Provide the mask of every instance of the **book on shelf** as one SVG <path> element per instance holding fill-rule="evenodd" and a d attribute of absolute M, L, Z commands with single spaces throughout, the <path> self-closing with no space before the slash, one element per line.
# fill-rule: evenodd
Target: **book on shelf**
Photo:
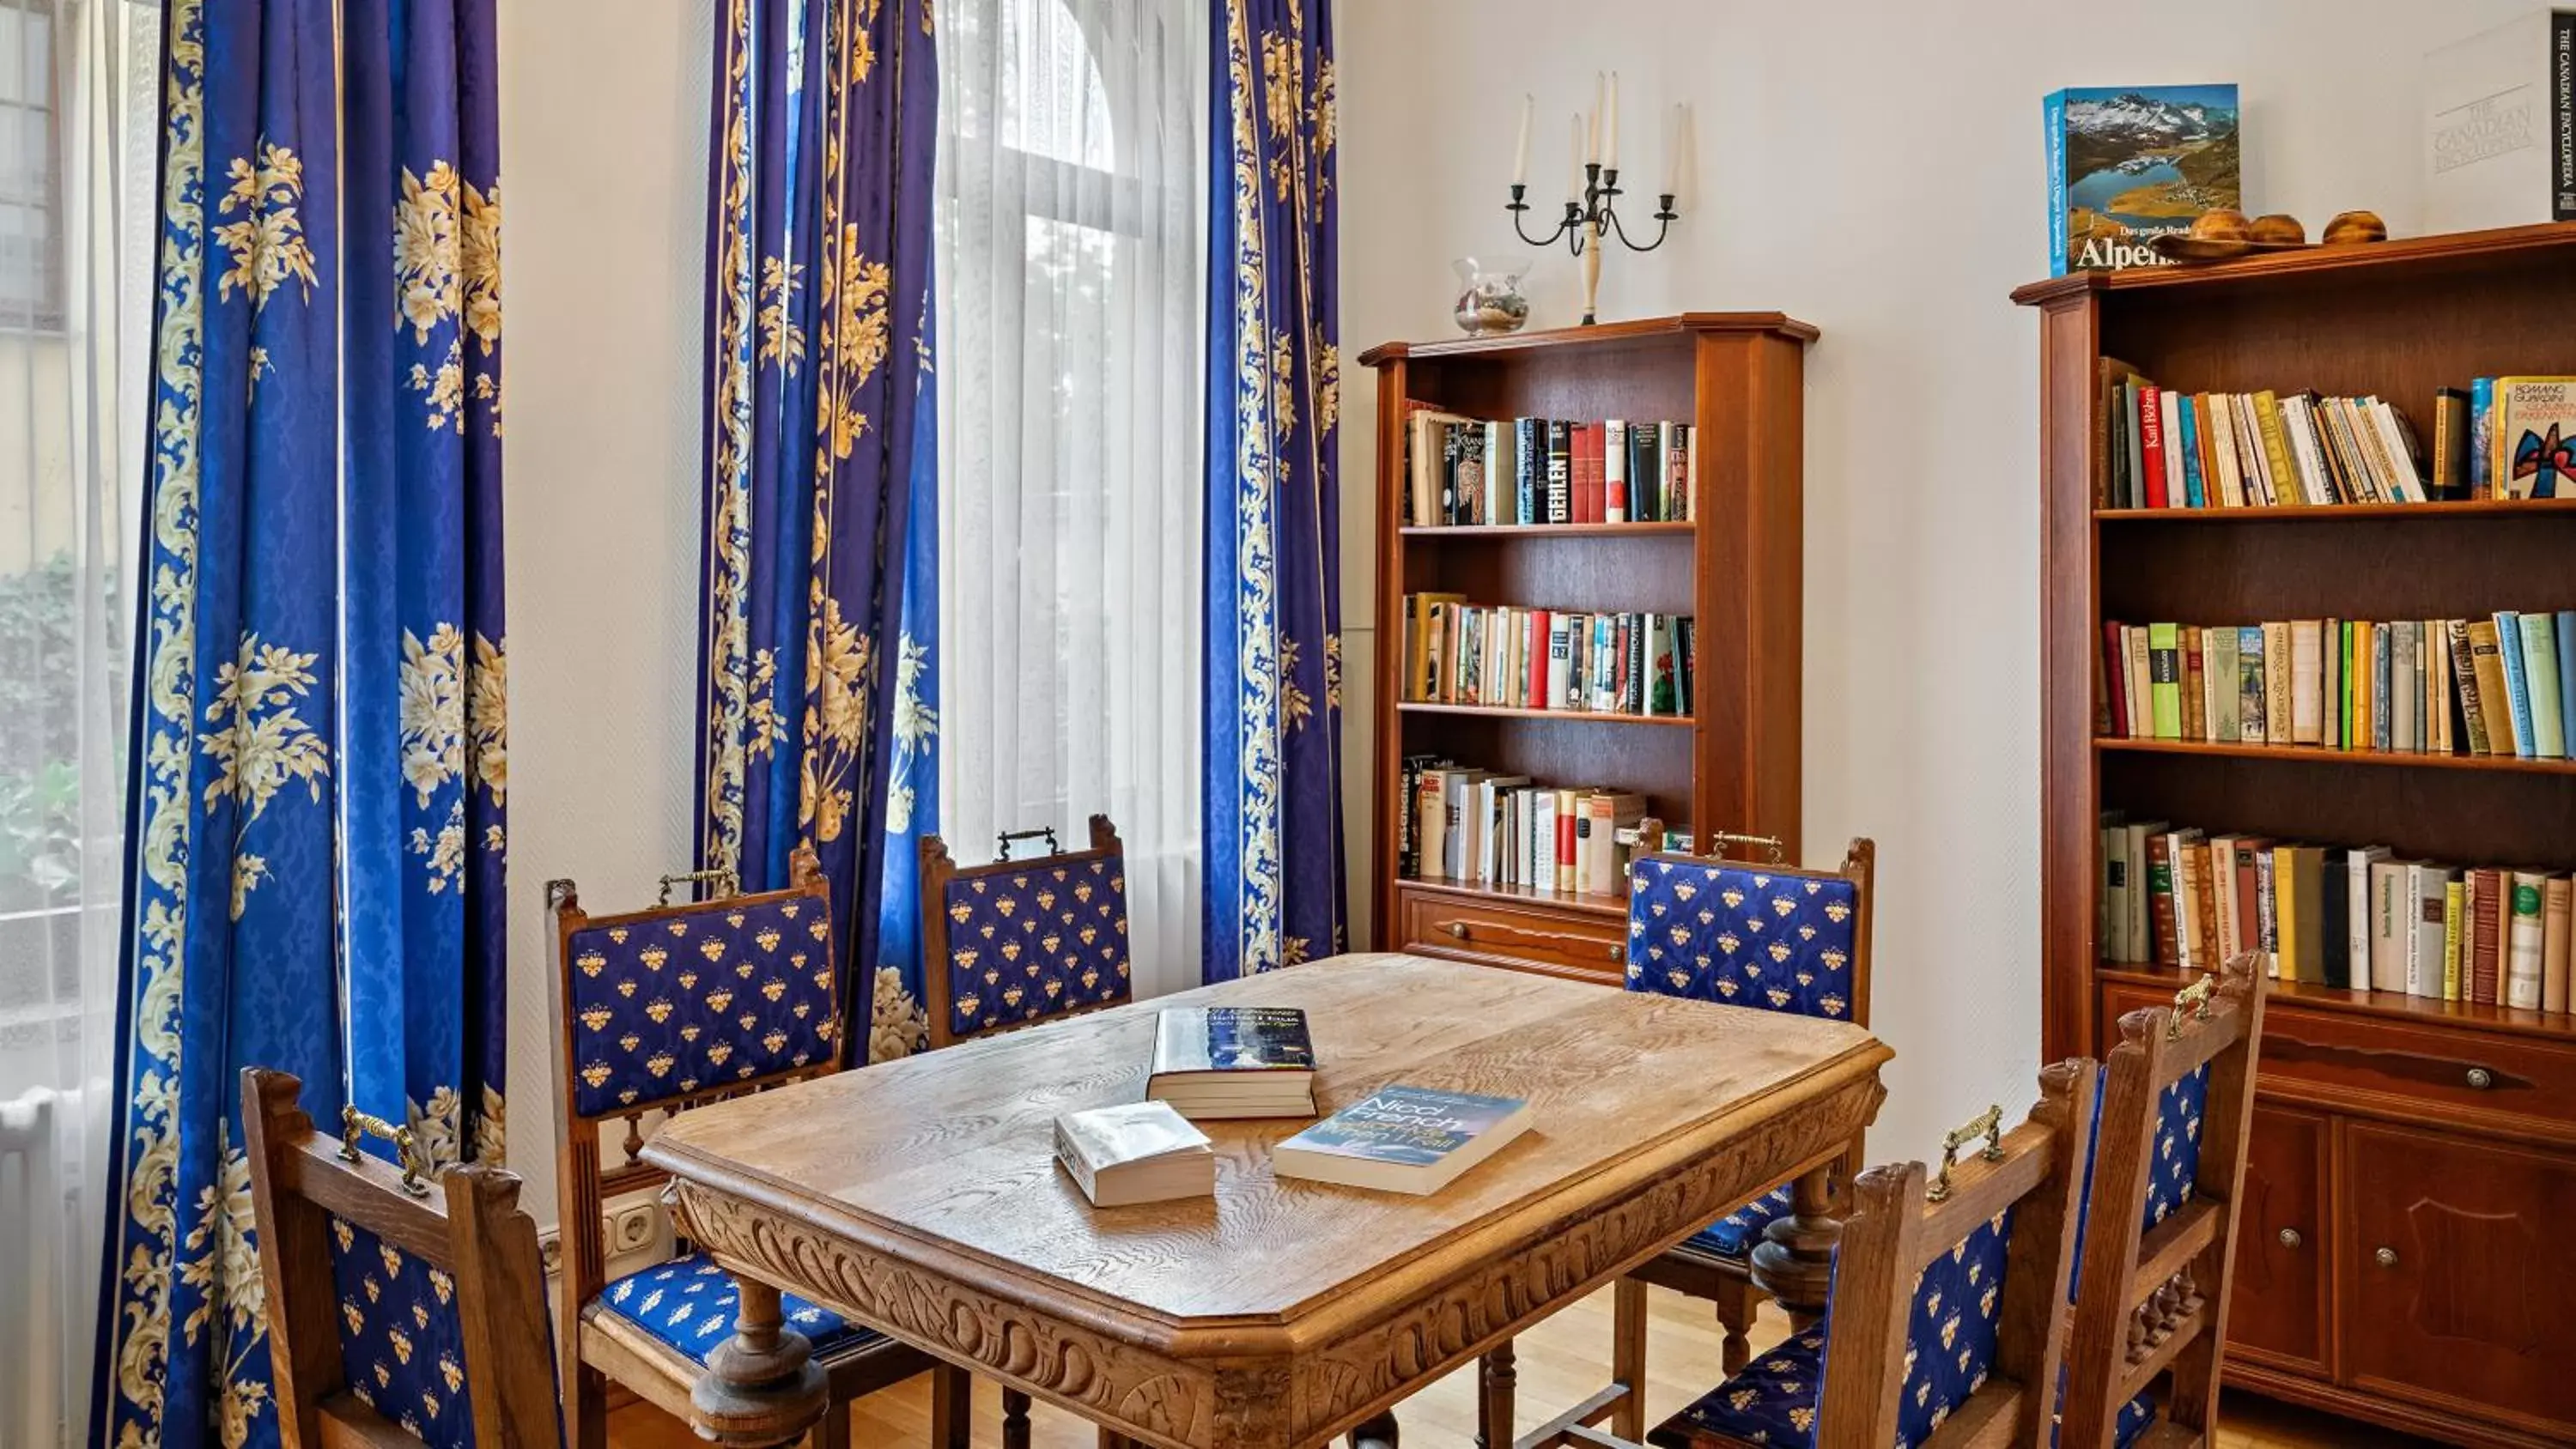
<path fill-rule="evenodd" d="M 1317 1062 L 1304 1010 L 1290 1007 L 1167 1007 L 1159 1012 L 1147 1099 L 1164 1102 L 1192 1120 L 1314 1115 L 1312 1083 Z"/>
<path fill-rule="evenodd" d="M 1424 593 L 1403 598 L 1406 702 L 1679 718 L 1687 716 L 1693 698 L 1691 616 L 1626 612 L 1583 612 L 1512 605 L 1473 605 L 1456 594 Z"/>
<path fill-rule="evenodd" d="M 2096 716 L 2104 738 L 2269 746 L 2340 751 L 2560 760 L 2571 759 L 2571 726 L 2576 726 L 2576 611 L 2501 611 L 2482 618 L 2378 621 L 2325 618 L 2243 625 L 2131 624 L 2106 619 L 2098 662 Z"/>
<path fill-rule="evenodd" d="M 2570 1010 L 2572 877 L 2564 868 L 2457 866 L 2400 857 L 2387 846 L 2346 846 L 2208 831 L 2158 820 L 2133 822 L 2115 809 L 2099 821 L 2100 897 L 2095 946 L 2107 963 L 2201 971 L 2248 951 L 2261 953 L 2268 976 L 2297 983 L 2556 1012 Z"/>
<path fill-rule="evenodd" d="M 1580 421 L 1537 418 L 1475 419 L 1416 402 L 1406 421 L 1402 525 L 1409 527 L 1488 526 L 1534 527 L 1635 522 L 1684 522 L 1694 519 L 1698 476 L 1696 426 L 1688 422 L 1611 419 Z"/>
<path fill-rule="evenodd" d="M 1529 1126 L 1530 1108 L 1526 1100 L 1390 1085 L 1278 1144 L 1271 1158 L 1277 1176 L 1415 1195 L 1436 1192 L 1522 1134 Z"/>
<path fill-rule="evenodd" d="M 2439 433 L 2446 403 L 2435 399 L 2436 447 L 2429 461 L 2407 415 L 2379 397 L 2324 396 L 2313 392 L 2185 393 L 2160 387 L 2125 363 L 2103 358 L 2098 396 L 2096 507 L 2111 509 L 2214 509 L 2426 502 L 2438 497 L 2470 497 L 2465 485 L 2457 494 L 2437 493 L 2433 482 L 2445 474 L 2439 457 L 2453 436 Z M 2468 410 L 2454 407 L 2463 428 Z"/>
<path fill-rule="evenodd" d="M 1149 1101 L 1102 1107 L 1060 1115 L 1054 1120 L 1054 1155 L 1093 1206 L 1107 1208 L 1214 1194 L 1216 1163 L 1211 1141 L 1166 1102 Z"/>
<path fill-rule="evenodd" d="M 1519 889 L 1615 897 L 1623 890 L 1631 847 L 1621 842 L 1648 813 L 1646 797 L 1636 793 L 1538 783 L 1525 775 L 1499 776 L 1433 756 L 1408 769 L 1405 799 L 1413 802 L 1413 836 L 1422 843 L 1410 859 L 1399 860 L 1399 875 L 1411 879 L 1438 878 L 1490 888 Z"/>
<path fill-rule="evenodd" d="M 2423 67 L 2423 200 L 2427 233 L 2472 230 L 2576 219 L 2576 36 L 2576 9 L 2540 9 L 2426 54 Z"/>

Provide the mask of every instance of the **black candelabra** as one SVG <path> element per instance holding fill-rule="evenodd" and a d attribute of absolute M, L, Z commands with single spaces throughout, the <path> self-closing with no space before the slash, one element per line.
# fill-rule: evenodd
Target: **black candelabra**
<path fill-rule="evenodd" d="M 1558 227 L 1543 237 L 1531 237 L 1523 227 L 1523 214 L 1533 209 L 1525 198 L 1527 186 L 1517 181 L 1510 186 L 1511 201 L 1507 204 L 1517 236 L 1526 244 L 1543 248 L 1565 238 L 1570 252 L 1582 261 L 1584 284 L 1583 326 L 1597 323 L 1597 296 L 1602 255 L 1612 235 L 1631 251 L 1648 252 L 1660 247 L 1677 217 L 1675 192 L 1661 193 L 1653 217 L 1659 224 L 1653 239 L 1641 244 L 1627 235 L 1615 209 L 1615 199 L 1624 193 L 1618 185 L 1619 169 L 1587 161 L 1582 201 L 1567 199 Z"/>

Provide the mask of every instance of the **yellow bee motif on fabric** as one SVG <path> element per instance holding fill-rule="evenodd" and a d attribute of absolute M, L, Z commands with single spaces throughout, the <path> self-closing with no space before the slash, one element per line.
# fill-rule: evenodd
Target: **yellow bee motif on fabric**
<path fill-rule="evenodd" d="M 1739 888 L 1729 887 L 1720 892 L 1720 898 L 1730 910 L 1740 908 L 1745 897 L 1743 892 Z"/>
<path fill-rule="evenodd" d="M 1792 950 L 1785 942 L 1773 942 L 1767 948 L 1767 953 L 1774 964 L 1784 964 L 1791 958 Z"/>
<path fill-rule="evenodd" d="M 616 985 L 617 994 L 622 998 L 631 999 L 636 993 L 639 988 L 637 982 L 630 978 L 621 980 Z"/>
<path fill-rule="evenodd" d="M 1040 944 L 1042 950 L 1051 955 L 1058 953 L 1063 937 L 1059 934 L 1052 932 L 1041 939 Z"/>
<path fill-rule="evenodd" d="M 700 978 L 697 972 L 685 969 L 677 975 L 676 980 L 683 991 L 693 990 Z"/>
<path fill-rule="evenodd" d="M 998 913 L 1006 918 L 1013 916 L 1019 904 L 1015 898 L 1005 897 L 996 902 L 995 908 Z"/>
<path fill-rule="evenodd" d="M 637 1050 L 641 1043 L 640 1035 L 630 1031 L 621 1035 L 618 1040 L 618 1044 L 622 1050 L 631 1053 Z"/>
<path fill-rule="evenodd" d="M 668 951 L 657 943 L 643 947 L 638 953 L 638 960 L 650 970 L 659 972 L 668 958 Z"/>
<path fill-rule="evenodd" d="M 442 1353 L 439 1362 L 441 1376 L 450 1393 L 462 1392 L 464 1371 L 451 1354 Z"/>
<path fill-rule="evenodd" d="M 587 976 L 596 978 L 606 966 L 606 960 L 604 954 L 595 950 L 585 950 L 577 956 L 575 962 L 577 969 Z"/>
<path fill-rule="evenodd" d="M 808 924 L 807 930 L 810 938 L 817 941 L 823 941 L 828 935 L 829 931 L 828 922 L 821 919 Z"/>
<path fill-rule="evenodd" d="M 733 1054 L 734 1048 L 730 1043 L 718 1042 L 710 1044 L 706 1054 L 710 1066 L 722 1066 Z"/>
<path fill-rule="evenodd" d="M 778 908 L 780 914 L 784 919 L 793 920 L 801 913 L 801 902 L 795 901 L 789 901 L 780 904 Z"/>
<path fill-rule="evenodd" d="M 980 1004 L 980 997 L 970 994 L 956 998 L 954 1005 L 954 1014 L 972 1018 Z"/>
<path fill-rule="evenodd" d="M 1830 922 L 1839 925 L 1844 923 L 1852 916 L 1852 907 L 1848 902 L 1838 899 L 1827 902 L 1822 909 Z"/>
<path fill-rule="evenodd" d="M 721 961 L 725 953 L 725 944 L 721 939 L 710 938 L 701 943 L 699 950 L 703 958 L 711 965 Z"/>
<path fill-rule="evenodd" d="M 647 1004 L 645 1011 L 648 1019 L 657 1024 L 666 1021 L 672 1012 L 673 1006 L 669 1000 L 658 998 Z"/>
<path fill-rule="evenodd" d="M 589 1007 L 579 1013 L 578 1019 L 586 1029 L 595 1032 L 603 1030 L 614 1014 L 606 1007 Z"/>
<path fill-rule="evenodd" d="M 1841 950 L 1830 947 L 1819 953 L 1819 959 L 1829 970 L 1837 972 L 1843 970 L 1849 958 L 1846 953 Z"/>
<path fill-rule="evenodd" d="M 1782 896 L 1772 898 L 1771 905 L 1774 916 L 1785 919 L 1795 912 L 1796 906 L 1794 898 Z"/>
<path fill-rule="evenodd" d="M 391 1375 L 390 1370 L 380 1361 L 370 1366 L 379 1388 L 389 1387 Z"/>
<path fill-rule="evenodd" d="M 1044 994 L 1051 1000 L 1060 996 L 1063 989 L 1062 981 L 1050 978 L 1043 985 Z"/>
<path fill-rule="evenodd" d="M 585 1084 L 594 1089 L 601 1087 L 611 1075 L 611 1070 L 605 1063 L 590 1063 L 581 1068 L 580 1076 Z"/>
<path fill-rule="evenodd" d="M 1006 961 L 1016 963 L 1021 953 L 1021 946 L 1017 941 L 1005 943 L 1001 949 L 1001 954 Z"/>
<path fill-rule="evenodd" d="M 1022 988 L 1017 983 L 1005 988 L 1002 994 L 1005 1007 L 1017 1007 L 1023 994 Z"/>
<path fill-rule="evenodd" d="M 680 1032 L 680 1036 L 684 1043 L 694 1044 L 703 1032 L 703 1028 L 696 1024 L 692 1023 L 683 1026 Z"/>
<path fill-rule="evenodd" d="M 1775 1008 L 1786 1006 L 1792 998 L 1791 993 L 1784 989 L 1774 988 L 1768 988 L 1765 994 L 1771 1005 Z"/>
<path fill-rule="evenodd" d="M 612 942 L 618 944 L 624 944 L 630 935 L 629 928 L 622 926 L 608 928 L 607 933 Z"/>
<path fill-rule="evenodd" d="M 1814 1408 L 1806 1406 L 1796 1406 L 1789 1410 L 1788 1417 L 1793 1428 L 1802 1433 L 1811 1431 L 1815 1422 L 1816 1412 Z"/>
<path fill-rule="evenodd" d="M 1052 909 L 1057 897 L 1052 891 L 1041 889 L 1034 898 L 1038 907 L 1042 911 Z"/>
<path fill-rule="evenodd" d="M 1697 887 L 1686 881 L 1676 883 L 1673 888 L 1673 893 L 1676 899 L 1686 904 L 1697 896 Z"/>
<path fill-rule="evenodd" d="M 413 1350 L 412 1342 L 408 1334 L 397 1328 L 387 1328 L 386 1338 L 394 1353 L 398 1363 L 408 1366 Z"/>
<path fill-rule="evenodd" d="M 1961 1321 L 1960 1316 L 1954 1313 L 1943 1321 L 1940 1331 L 1940 1339 L 1944 1348 L 1948 1349 L 1954 1346 L 1958 1329 Z"/>
<path fill-rule="evenodd" d="M 734 972 L 739 979 L 747 980 L 754 974 L 755 968 L 753 964 L 748 958 L 735 965 Z"/>
<path fill-rule="evenodd" d="M 738 930 L 745 924 L 748 918 L 746 913 L 738 910 L 727 914 L 725 918 L 729 926 Z"/>
<path fill-rule="evenodd" d="M 683 919 L 674 919 L 666 923 L 666 928 L 669 934 L 675 939 L 685 938 L 688 933 L 688 922 Z"/>
<path fill-rule="evenodd" d="M 363 1332 L 365 1324 L 365 1315 L 353 1300 L 343 1299 L 341 1303 L 342 1315 L 349 1334 L 356 1335 Z"/>
<path fill-rule="evenodd" d="M 775 1003 L 783 997 L 786 988 L 783 980 L 772 978 L 762 983 L 759 989 L 760 993 L 765 1000 Z"/>
<path fill-rule="evenodd" d="M 1983 1292 L 1980 1299 L 1980 1309 L 1982 1316 L 1990 1319 L 1994 1316 L 1999 1295 L 1999 1290 L 1990 1284 Z"/>
<path fill-rule="evenodd" d="M 728 1009 L 734 998 L 734 994 L 729 988 L 719 987 L 705 997 L 705 1004 L 709 1012 L 720 1015 Z"/>
<path fill-rule="evenodd" d="M 972 913 L 972 908 L 967 902 L 957 901 L 948 906 L 948 914 L 955 925 L 964 925 Z"/>
<path fill-rule="evenodd" d="M 754 939 L 763 951 L 774 951 L 783 939 L 782 933 L 773 927 L 764 927 L 761 931 L 755 934 Z"/>
<path fill-rule="evenodd" d="M 1668 936 L 1671 944 L 1676 947 L 1687 945 L 1690 935 L 1689 928 L 1685 925 L 1677 924 L 1668 928 Z"/>
<path fill-rule="evenodd" d="M 657 1079 L 666 1076 L 675 1063 L 675 1059 L 670 1053 L 660 1052 L 647 1059 L 645 1064 L 651 1075 Z"/>
<path fill-rule="evenodd" d="M 746 1011 L 735 1018 L 738 1027 L 745 1032 L 753 1030 L 758 1022 L 756 1016 L 750 1012 Z"/>
<path fill-rule="evenodd" d="M 1084 926 L 1078 931 L 1078 938 L 1085 947 L 1093 944 L 1097 938 L 1098 932 L 1096 927 Z"/>
<path fill-rule="evenodd" d="M 762 1038 L 762 1045 L 765 1050 L 774 1055 L 782 1050 L 788 1039 L 786 1034 L 782 1031 L 773 1030 Z"/>
<path fill-rule="evenodd" d="M 1719 934 L 1716 943 L 1722 955 L 1732 956 L 1740 950 L 1743 944 L 1742 939 L 1731 932 Z"/>
<path fill-rule="evenodd" d="M 1812 942 L 1816 934 L 1815 928 L 1811 925 L 1802 925 L 1797 928 L 1800 941 L 1807 942 Z"/>

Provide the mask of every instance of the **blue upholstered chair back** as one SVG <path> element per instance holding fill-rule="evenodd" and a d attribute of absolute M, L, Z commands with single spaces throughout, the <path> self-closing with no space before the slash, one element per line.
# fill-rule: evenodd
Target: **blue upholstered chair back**
<path fill-rule="evenodd" d="M 776 1078 L 833 1068 L 837 1061 L 839 978 L 826 882 L 817 874 L 788 889 L 595 918 L 582 913 L 566 881 L 556 902 L 561 956 L 568 1101 L 573 1116 L 586 1119 L 631 1115 L 713 1091 L 757 1086 Z"/>
<path fill-rule="evenodd" d="M 923 838 L 924 935 L 929 973 L 934 1046 L 1116 1004 L 1133 999 L 1124 849 L 1106 816 L 1091 817 L 1091 849 L 960 868 L 936 835 Z"/>
<path fill-rule="evenodd" d="M 330 1219 L 332 1279 L 339 1306 L 342 1363 L 349 1394 L 433 1449 L 471 1449 L 475 1441 L 467 1386 L 462 1328 L 456 1303 L 453 1275 L 391 1245 L 369 1229 L 335 1215 Z"/>
<path fill-rule="evenodd" d="M 1869 945 L 1869 890 L 1874 848 L 1866 839 L 1854 841 L 1842 869 L 1811 871 L 1776 865 L 1754 865 L 1668 853 L 1643 854 L 1631 866 L 1626 982 L 1629 989 L 1812 1016 L 1866 1023 Z"/>

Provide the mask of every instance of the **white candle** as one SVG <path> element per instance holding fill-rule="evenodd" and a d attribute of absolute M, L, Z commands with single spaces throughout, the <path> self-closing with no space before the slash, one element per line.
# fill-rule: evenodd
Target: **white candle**
<path fill-rule="evenodd" d="M 1596 72 L 1596 85 L 1595 102 L 1589 120 L 1584 151 L 1584 161 L 1596 164 L 1601 161 L 1600 142 L 1600 127 L 1607 82 L 1605 73 Z"/>
<path fill-rule="evenodd" d="M 1616 170 L 1618 165 L 1618 77 L 1615 71 L 1610 73 L 1607 84 L 1604 127 L 1605 133 L 1603 159 L 1604 170 Z"/>
<path fill-rule="evenodd" d="M 1534 105 L 1534 98 L 1525 92 L 1524 105 L 1520 119 L 1512 181 L 1513 186 L 1522 186 L 1526 183 Z"/>
<path fill-rule="evenodd" d="M 1685 130 L 1685 107 L 1679 102 L 1672 107 L 1666 151 L 1667 166 L 1663 195 L 1678 195 L 1681 169 L 1681 154 Z"/>
<path fill-rule="evenodd" d="M 1583 193 L 1583 156 L 1586 131 L 1584 119 L 1578 112 L 1572 119 L 1567 199 L 1571 203 L 1580 203 Z"/>

